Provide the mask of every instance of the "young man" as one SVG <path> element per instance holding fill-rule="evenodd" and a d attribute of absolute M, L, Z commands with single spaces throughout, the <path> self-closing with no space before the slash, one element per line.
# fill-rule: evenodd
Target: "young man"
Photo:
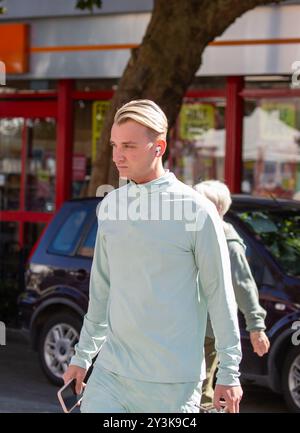
<path fill-rule="evenodd" d="M 163 169 L 162 156 L 166 150 L 167 118 L 154 101 L 138 100 L 127 103 L 117 111 L 111 133 L 111 144 L 113 148 L 113 159 L 121 176 L 130 180 L 128 184 L 108 194 L 101 203 L 97 236 L 90 281 L 90 300 L 76 352 L 64 376 L 65 382 L 76 377 L 78 393 L 94 355 L 98 356 L 85 390 L 81 411 L 89 412 L 197 412 L 200 401 L 201 385 L 205 377 L 205 366 L 203 362 L 203 350 L 208 308 L 216 338 L 216 347 L 220 361 L 214 404 L 219 410 L 224 399 L 229 412 L 238 412 L 242 393 L 238 377 L 238 367 L 241 357 L 239 333 L 234 295 L 231 280 L 229 257 L 222 225 L 214 206 L 210 201 L 176 179 L 175 175 Z"/>

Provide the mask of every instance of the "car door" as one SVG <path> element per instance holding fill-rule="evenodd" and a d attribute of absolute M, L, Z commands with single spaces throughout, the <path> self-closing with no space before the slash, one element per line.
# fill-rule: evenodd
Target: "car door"
<path fill-rule="evenodd" d="M 267 312 L 265 322 L 267 330 L 271 329 L 278 319 L 278 316 L 274 317 L 273 308 L 269 303 L 272 298 L 273 304 L 279 300 L 278 280 L 275 276 L 274 272 L 264 250 L 263 246 L 257 240 L 243 225 L 237 218 L 229 216 L 227 219 L 235 228 L 243 240 L 246 246 L 246 255 L 250 268 L 258 289 L 259 297 L 259 303 Z M 241 339 L 243 356 L 240 368 L 242 372 L 248 375 L 265 375 L 267 372 L 267 355 L 262 358 L 253 352 L 253 348 L 250 339 L 250 335 L 246 328 L 246 323 L 243 314 L 239 310 L 238 315 L 241 335 Z"/>

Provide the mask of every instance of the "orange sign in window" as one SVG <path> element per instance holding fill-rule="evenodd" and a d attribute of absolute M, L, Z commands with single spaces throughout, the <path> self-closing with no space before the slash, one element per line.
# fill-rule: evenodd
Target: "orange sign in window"
<path fill-rule="evenodd" d="M 28 71 L 28 25 L 24 24 L 0 24 L 0 59 L 5 65 L 6 73 L 12 73 L 16 74 L 20 73 L 24 73 Z"/>

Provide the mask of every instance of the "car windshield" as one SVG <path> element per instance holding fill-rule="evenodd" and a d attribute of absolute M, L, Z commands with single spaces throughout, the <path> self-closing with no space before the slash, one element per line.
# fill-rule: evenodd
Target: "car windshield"
<path fill-rule="evenodd" d="M 241 212 L 238 215 L 262 241 L 266 248 L 276 259 L 288 275 L 296 277 L 300 277 L 300 215 L 299 210 L 284 210 L 269 211 L 265 210 Z"/>

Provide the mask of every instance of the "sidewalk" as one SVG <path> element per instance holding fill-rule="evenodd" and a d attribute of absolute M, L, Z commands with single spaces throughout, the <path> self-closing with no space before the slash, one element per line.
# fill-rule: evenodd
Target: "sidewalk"
<path fill-rule="evenodd" d="M 56 397 L 57 388 L 49 383 L 43 374 L 39 365 L 37 353 L 31 350 L 26 339 L 19 330 L 9 329 L 7 331 L 6 346 L 0 346 L 0 413 L 9 412 L 61 412 L 59 403 Z"/>
<path fill-rule="evenodd" d="M 8 412 L 12 413 L 19 412 L 29 412 L 33 413 L 44 412 L 52 413 L 57 412 L 62 412 L 56 395 L 58 388 L 48 382 L 41 370 L 38 360 L 38 356 L 36 352 L 32 351 L 26 339 L 19 330 L 7 329 L 7 342 L 6 346 L 0 346 L 0 413 Z M 244 394 L 240 409 L 241 413 L 286 413 L 287 411 L 285 404 L 282 397 L 273 393 L 267 389 L 249 385 L 243 386 Z"/>

